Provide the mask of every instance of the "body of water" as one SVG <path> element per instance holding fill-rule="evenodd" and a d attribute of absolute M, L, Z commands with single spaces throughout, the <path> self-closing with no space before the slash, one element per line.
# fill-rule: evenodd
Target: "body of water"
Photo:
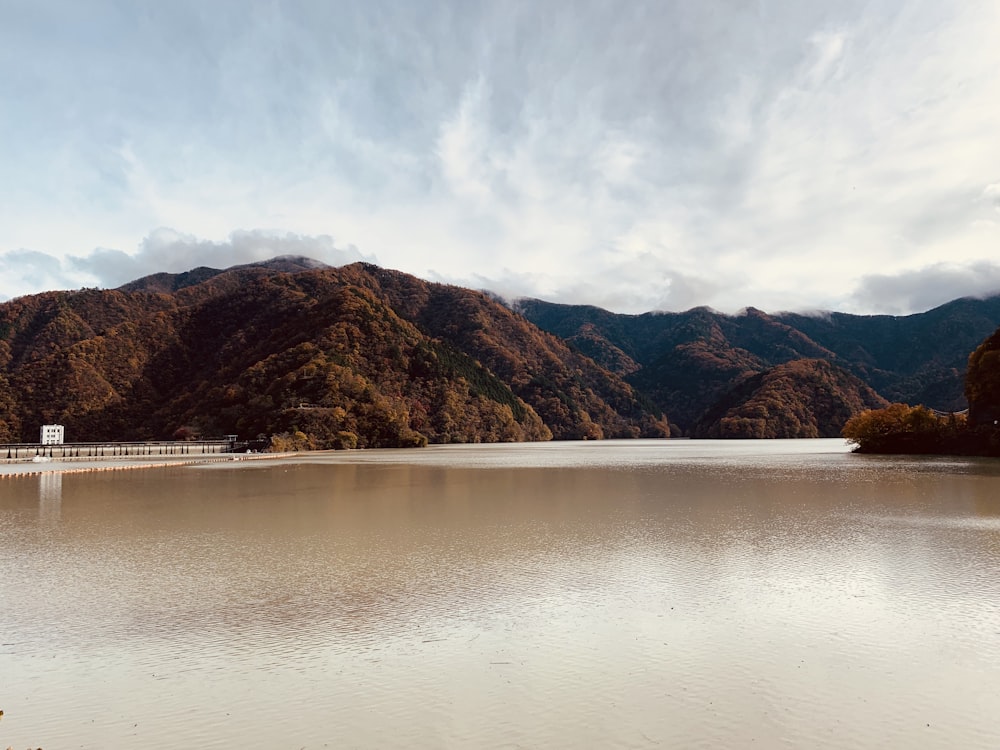
<path fill-rule="evenodd" d="M 140 748 L 613 748 L 995 748 L 1000 746 L 1000 461 L 977 459 L 932 459 L 855 456 L 838 440 L 794 441 L 636 441 L 433 447 L 421 450 L 311 454 L 271 461 L 0 478 L 0 710 L 0 747 Z"/>

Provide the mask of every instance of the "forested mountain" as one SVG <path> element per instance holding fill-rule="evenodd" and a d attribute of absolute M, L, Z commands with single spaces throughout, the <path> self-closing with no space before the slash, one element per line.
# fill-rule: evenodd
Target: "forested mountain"
<path fill-rule="evenodd" d="M 898 400 L 950 411 L 964 408 L 963 379 L 969 352 L 1000 325 L 1000 298 L 958 300 L 917 316 L 771 315 L 752 308 L 732 317 L 701 307 L 681 313 L 614 314 L 598 308 L 522 300 L 512 309 L 486 293 L 429 282 L 364 263 L 333 269 L 306 258 L 285 257 L 228 269 L 199 268 L 180 274 L 154 274 L 111 291 L 90 289 L 25 296 L 0 304 L 0 440 L 34 442 L 40 423 L 64 423 L 69 440 L 143 439 L 230 434 L 276 436 L 285 447 L 399 446 L 451 442 L 657 436 L 681 433 L 702 437 L 795 437 L 835 435 L 852 414 Z M 995 358 L 991 348 L 978 356 L 989 365 Z"/>
<path fill-rule="evenodd" d="M 144 439 L 229 434 L 278 436 L 283 447 L 405 446 L 425 443 L 653 436 L 669 435 L 667 420 L 624 381 L 483 293 L 428 282 L 366 264 L 325 269 L 306 259 L 287 258 L 222 271 L 204 268 L 181 274 L 157 274 L 113 290 L 53 292 L 19 298 L 0 304 L 0 440 L 34 442 L 40 423 L 64 423 L 68 440 Z"/>
<path fill-rule="evenodd" d="M 751 377 L 765 374 L 778 365 L 801 360 L 824 360 L 853 375 L 884 399 L 924 404 L 943 411 L 964 410 L 963 379 L 970 351 L 1000 325 L 1000 296 L 983 299 L 959 299 L 922 314 L 906 316 L 861 316 L 838 313 L 807 315 L 784 313 L 773 315 L 751 308 L 738 315 L 726 315 L 702 307 L 679 313 L 614 314 L 594 307 L 561 305 L 535 300 L 520 300 L 514 307 L 541 328 L 559 335 L 649 396 L 686 433 L 705 434 L 722 405 L 731 410 L 741 398 L 752 399 Z M 781 374 L 788 409 L 795 410 L 813 387 L 811 368 L 794 368 Z M 851 385 L 842 396 L 845 403 L 856 403 Z"/>
<path fill-rule="evenodd" d="M 713 438 L 801 438 L 838 437 L 845 423 L 854 415 L 864 410 L 886 407 L 889 403 L 858 378 L 824 359 L 796 359 L 745 378 L 734 386 L 704 413 L 691 431 L 694 437 Z"/>

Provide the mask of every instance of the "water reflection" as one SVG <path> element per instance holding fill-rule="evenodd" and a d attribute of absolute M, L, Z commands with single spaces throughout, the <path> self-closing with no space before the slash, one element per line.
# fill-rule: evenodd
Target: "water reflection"
<path fill-rule="evenodd" d="M 61 515 L 63 474 L 56 472 L 49 472 L 38 475 L 39 518 L 45 523 L 53 524 L 59 521 Z"/>
<path fill-rule="evenodd" d="M 1000 708 L 1000 679 L 991 667 L 999 660 L 1000 530 L 994 522 L 1000 479 L 992 464 L 869 461 L 839 452 L 788 455 L 775 446 L 683 447 L 685 460 L 641 441 L 625 453 L 619 445 L 568 447 L 461 448 L 455 451 L 375 452 L 274 463 L 67 476 L 57 484 L 11 483 L 0 498 L 0 634 L 4 700 L 28 718 L 2 738 L 5 744 L 170 747 L 176 746 L 545 747 L 676 746 L 993 747 Z"/>

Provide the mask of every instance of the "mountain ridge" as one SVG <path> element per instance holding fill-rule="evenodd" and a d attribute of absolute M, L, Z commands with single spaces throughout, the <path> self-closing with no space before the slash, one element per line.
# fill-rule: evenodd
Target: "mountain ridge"
<path fill-rule="evenodd" d="M 283 256 L 219 270 L 204 266 L 176 274 L 151 274 L 111 290 L 87 289 L 31 295 L 0 303 L 0 439 L 32 440 L 38 423 L 56 421 L 91 437 L 163 438 L 176 434 L 276 434 L 301 447 L 344 447 L 486 440 L 578 439 L 669 435 L 782 437 L 837 434 L 850 412 L 892 401 L 918 402 L 945 411 L 965 408 L 962 380 L 969 352 L 1000 325 L 1000 297 L 962 298 L 912 316 L 770 313 L 751 307 L 731 316 L 703 306 L 679 313 L 618 314 L 592 306 L 561 305 L 528 298 L 504 304 L 492 293 L 432 282 L 364 262 L 334 268 L 302 256 Z"/>
<path fill-rule="evenodd" d="M 166 276 L 154 275 L 118 289 L 41 293 L 0 304 L 0 437 L 31 442 L 39 423 L 59 422 L 80 439 L 143 439 L 204 434 L 280 435 L 286 447 L 396 447 L 438 442 L 668 436 L 670 424 L 623 381 L 481 292 L 428 282 L 369 264 L 288 270 L 284 261 Z"/>
<path fill-rule="evenodd" d="M 769 314 L 751 307 L 733 316 L 699 306 L 683 313 L 657 312 L 626 316 L 587 306 L 560 305 L 533 299 L 520 299 L 514 306 L 533 323 L 570 341 L 580 340 L 585 332 L 588 348 L 606 367 L 616 367 L 601 351 L 622 351 L 638 366 L 621 375 L 671 415 L 672 422 L 689 432 L 711 404 L 744 378 L 797 359 L 823 359 L 857 377 L 886 400 L 922 403 L 945 412 L 965 409 L 963 377 L 970 352 L 1000 325 L 1000 295 L 980 299 L 962 298 L 911 316 L 862 316 L 834 312 L 810 315 L 791 313 Z"/>

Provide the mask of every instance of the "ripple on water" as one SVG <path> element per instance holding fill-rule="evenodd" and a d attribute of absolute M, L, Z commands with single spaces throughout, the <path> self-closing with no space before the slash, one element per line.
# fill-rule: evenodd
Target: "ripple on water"
<path fill-rule="evenodd" d="M 873 463 L 823 444 L 781 453 L 776 446 L 679 446 L 646 441 L 641 444 L 529 446 L 344 455 L 270 467 L 173 470 L 153 476 L 65 477 L 54 514 L 52 492 L 14 484 L 0 499 L 0 634 L 5 716 L 0 735 L 4 744 L 152 748 L 177 746 L 542 747 L 993 747 L 1000 710 L 1000 611 L 997 476 L 972 464 Z"/>

